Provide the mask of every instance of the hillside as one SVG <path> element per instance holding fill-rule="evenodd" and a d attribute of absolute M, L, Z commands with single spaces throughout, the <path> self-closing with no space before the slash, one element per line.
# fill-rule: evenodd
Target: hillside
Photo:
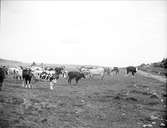
<path fill-rule="evenodd" d="M 25 65 L 27 63 L 19 62 L 21 61 L 9 60 L 0 58 L 0 65 L 6 65 L 10 66 L 17 65 Z"/>
<path fill-rule="evenodd" d="M 149 64 L 142 64 L 138 66 L 138 69 L 143 71 L 148 72 L 152 74 L 157 74 L 155 75 L 159 74 L 157 75 L 163 75 L 164 76 L 165 75 L 166 77 L 167 73 L 167 59 L 163 59 L 162 61 Z"/>
<path fill-rule="evenodd" d="M 22 66 L 30 65 L 33 63 L 27 63 L 19 61 L 12 60 L 2 59 L 0 57 L 0 65 L 11 66 L 19 65 Z M 84 65 L 67 64 L 55 64 L 43 63 L 38 63 L 32 62 L 36 64 L 34 65 L 41 66 L 43 64 L 44 66 L 51 67 L 62 66 L 62 65 L 69 68 L 76 68 Z M 98 65 L 85 65 L 83 66 L 89 66 L 87 67 L 92 66 L 101 67 Z"/>

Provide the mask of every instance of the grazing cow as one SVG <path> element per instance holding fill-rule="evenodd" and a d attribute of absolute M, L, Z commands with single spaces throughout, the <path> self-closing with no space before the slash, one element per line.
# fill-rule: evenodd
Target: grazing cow
<path fill-rule="evenodd" d="M 137 72 L 136 67 L 132 66 L 130 66 L 126 68 L 127 72 L 127 75 L 130 71 L 131 72 L 133 76 L 134 76 L 136 72 Z"/>
<path fill-rule="evenodd" d="M 5 78 L 5 73 L 4 69 L 0 67 L 0 92 L 3 85 L 3 82 Z"/>
<path fill-rule="evenodd" d="M 103 81 L 105 71 L 104 68 L 100 67 L 99 68 L 93 69 L 88 69 L 88 70 L 90 74 L 90 76 L 91 78 L 95 76 L 100 76 Z"/>
<path fill-rule="evenodd" d="M 32 88 L 31 81 L 31 80 L 33 76 L 31 69 L 30 69 L 26 68 L 28 69 L 23 69 L 22 75 L 23 79 L 23 87 L 28 88 Z M 24 85 L 24 81 L 25 83 L 27 85 Z"/>
<path fill-rule="evenodd" d="M 79 72 L 75 71 L 71 71 L 69 72 L 68 73 L 68 84 L 71 84 L 71 80 L 74 79 L 75 79 L 76 83 L 76 85 L 81 78 L 85 78 L 85 77 L 84 73 Z"/>
<path fill-rule="evenodd" d="M 112 68 L 111 72 L 115 72 L 117 75 L 119 72 L 119 68 L 117 67 L 113 67 L 113 70 Z"/>

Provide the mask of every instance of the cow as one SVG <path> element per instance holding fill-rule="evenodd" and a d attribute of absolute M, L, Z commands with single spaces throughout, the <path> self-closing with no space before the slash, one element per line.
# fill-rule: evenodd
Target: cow
<path fill-rule="evenodd" d="M 21 80 L 22 78 L 22 69 L 18 68 L 16 68 L 15 73 L 15 77 L 17 80 Z"/>
<path fill-rule="evenodd" d="M 90 74 L 90 76 L 91 78 L 95 76 L 100 76 L 101 78 L 101 80 L 103 80 L 105 72 L 104 68 L 100 67 L 99 68 L 93 69 L 88 69 L 88 70 Z"/>
<path fill-rule="evenodd" d="M 111 72 L 115 72 L 117 75 L 119 72 L 119 68 L 117 67 L 113 67 L 113 70 L 112 68 Z"/>
<path fill-rule="evenodd" d="M 31 81 L 31 80 L 33 76 L 31 69 L 27 68 L 25 69 L 23 69 L 22 73 L 23 83 L 23 87 L 28 88 L 32 88 Z M 26 85 L 24 85 L 25 82 Z"/>
<path fill-rule="evenodd" d="M 50 83 L 50 89 L 53 90 L 54 88 L 55 83 L 56 85 L 58 78 L 59 80 L 59 74 L 53 74 L 52 77 L 51 75 L 49 79 Z"/>
<path fill-rule="evenodd" d="M 56 67 L 55 70 L 56 74 L 62 74 L 64 69 L 63 67 Z"/>
<path fill-rule="evenodd" d="M 8 70 L 8 74 L 12 75 L 14 79 L 18 79 L 19 80 L 20 79 L 21 81 L 22 77 L 22 69 L 19 67 L 12 67 L 14 68 L 9 68 Z"/>
<path fill-rule="evenodd" d="M 132 66 L 130 66 L 126 68 L 127 74 L 131 72 L 133 76 L 134 76 L 137 71 L 136 67 Z"/>
<path fill-rule="evenodd" d="M 40 79 L 40 75 L 44 72 L 41 70 L 36 70 L 32 71 L 32 72 L 35 78 L 39 80 Z"/>
<path fill-rule="evenodd" d="M 77 85 L 78 83 L 78 82 L 81 78 L 85 78 L 85 77 L 84 73 L 79 72 L 75 71 L 72 71 L 68 72 L 68 84 L 72 85 L 71 84 L 72 79 L 75 79 Z"/>
<path fill-rule="evenodd" d="M 0 91 L 1 91 L 5 77 L 5 72 L 4 68 L 0 67 Z"/>
<path fill-rule="evenodd" d="M 112 74 L 111 73 L 111 69 L 108 67 L 104 67 L 104 72 L 108 75 Z"/>
<path fill-rule="evenodd" d="M 47 72 L 43 71 L 40 75 L 40 78 L 43 79 L 48 80 L 49 74 Z"/>

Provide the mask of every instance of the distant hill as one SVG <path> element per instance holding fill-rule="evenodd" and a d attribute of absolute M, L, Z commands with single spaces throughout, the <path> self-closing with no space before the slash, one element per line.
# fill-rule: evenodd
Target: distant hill
<path fill-rule="evenodd" d="M 22 66 L 27 65 L 29 64 L 25 63 L 24 63 L 20 61 L 11 60 L 5 59 L 0 58 L 0 65 L 12 66 L 19 65 L 24 65 Z"/>
<path fill-rule="evenodd" d="M 18 65 L 21 66 L 29 66 L 33 64 L 31 63 L 27 63 L 19 61 L 4 59 L 0 58 L 0 65 L 3 65 L 11 67 Z M 64 66 L 70 68 L 76 68 L 82 66 L 83 66 L 83 65 L 79 65 L 69 64 L 52 64 L 46 63 L 44 64 L 43 64 L 44 66 L 51 67 Z M 32 62 L 35 63 L 36 66 L 42 66 L 42 64 L 42 63 L 38 63 Z M 84 65 L 85 66 L 94 66 L 92 65 Z"/>
<path fill-rule="evenodd" d="M 7 63 L 5 62 L 10 63 L 21 63 L 23 62 L 11 60 L 3 59 L 0 58 L 0 63 Z"/>

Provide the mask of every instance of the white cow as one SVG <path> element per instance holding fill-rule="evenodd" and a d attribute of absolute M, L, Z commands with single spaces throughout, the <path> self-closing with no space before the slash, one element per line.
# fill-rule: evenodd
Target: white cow
<path fill-rule="evenodd" d="M 14 78 L 19 79 L 21 80 L 22 78 L 22 69 L 19 67 L 12 67 L 14 68 L 9 68 L 8 71 L 11 76 L 12 74 Z"/>
<path fill-rule="evenodd" d="M 95 76 L 100 76 L 102 80 L 104 78 L 104 74 L 105 72 L 104 68 L 99 67 L 99 68 L 92 69 L 88 69 L 88 70 L 90 74 L 90 76 L 91 78 Z"/>
<path fill-rule="evenodd" d="M 35 70 L 32 72 L 34 76 L 36 79 L 40 79 L 40 76 L 43 71 L 41 70 Z"/>

